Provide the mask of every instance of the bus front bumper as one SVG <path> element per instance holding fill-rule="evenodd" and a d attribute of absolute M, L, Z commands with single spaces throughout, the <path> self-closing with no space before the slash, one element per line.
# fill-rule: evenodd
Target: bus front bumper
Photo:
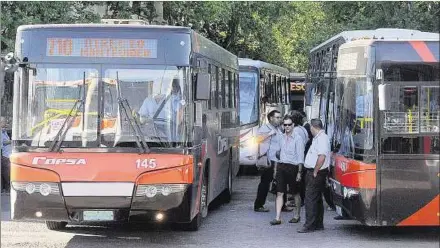
<path fill-rule="evenodd" d="M 72 223 L 121 222 L 169 222 L 186 223 L 191 221 L 191 211 L 192 185 L 188 185 L 183 192 L 173 193 L 166 196 L 157 194 L 155 197 L 139 196 L 124 197 L 118 196 L 85 196 L 65 197 L 60 194 L 44 196 L 38 193 L 29 194 L 25 191 L 20 191 L 11 187 L 11 218 L 14 220 L 37 220 L 64 221 Z"/>

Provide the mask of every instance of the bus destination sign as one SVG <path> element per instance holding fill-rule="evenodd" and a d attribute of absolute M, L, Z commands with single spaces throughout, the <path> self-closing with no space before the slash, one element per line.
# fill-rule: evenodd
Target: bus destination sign
<path fill-rule="evenodd" d="M 153 39 L 120 39 L 98 38 L 48 38 L 46 48 L 46 56 L 80 57 L 102 57 L 113 58 L 111 57 L 120 58 L 157 58 L 157 40 Z"/>

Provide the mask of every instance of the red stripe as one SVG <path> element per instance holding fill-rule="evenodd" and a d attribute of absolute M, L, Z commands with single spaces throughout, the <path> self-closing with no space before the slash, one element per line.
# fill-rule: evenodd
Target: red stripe
<path fill-rule="evenodd" d="M 422 59 L 425 62 L 437 62 L 435 57 L 429 49 L 425 42 L 423 41 L 409 41 L 409 42 L 414 49 L 415 49 L 418 54 Z"/>

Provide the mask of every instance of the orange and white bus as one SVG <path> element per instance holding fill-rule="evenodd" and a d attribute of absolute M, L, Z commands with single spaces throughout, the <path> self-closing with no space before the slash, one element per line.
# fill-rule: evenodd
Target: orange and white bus
<path fill-rule="evenodd" d="M 28 219 L 45 220 L 49 229 L 61 229 L 70 223 L 86 224 L 92 222 L 162 222 L 179 223 L 184 229 L 197 230 L 208 211 L 208 206 L 216 197 L 229 202 L 232 192 L 232 181 L 238 171 L 238 150 L 239 122 L 236 108 L 238 100 L 238 60 L 236 56 L 188 28 L 167 26 L 95 24 L 73 24 L 69 25 L 32 25 L 19 27 L 17 32 L 16 55 L 21 64 L 16 73 L 14 86 L 13 151 L 11 158 L 11 214 L 13 220 Z"/>

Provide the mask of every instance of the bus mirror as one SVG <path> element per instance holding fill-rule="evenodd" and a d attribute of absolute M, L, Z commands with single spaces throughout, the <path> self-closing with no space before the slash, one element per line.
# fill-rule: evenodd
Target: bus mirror
<path fill-rule="evenodd" d="M 390 106 L 389 105 L 389 96 L 391 88 L 389 84 L 382 84 L 378 85 L 378 92 L 379 106 L 379 110 L 384 111 L 389 110 Z"/>
<path fill-rule="evenodd" d="M 197 75 L 195 91 L 195 100 L 209 100 L 210 98 L 210 75 L 207 73 L 198 73 Z"/>

